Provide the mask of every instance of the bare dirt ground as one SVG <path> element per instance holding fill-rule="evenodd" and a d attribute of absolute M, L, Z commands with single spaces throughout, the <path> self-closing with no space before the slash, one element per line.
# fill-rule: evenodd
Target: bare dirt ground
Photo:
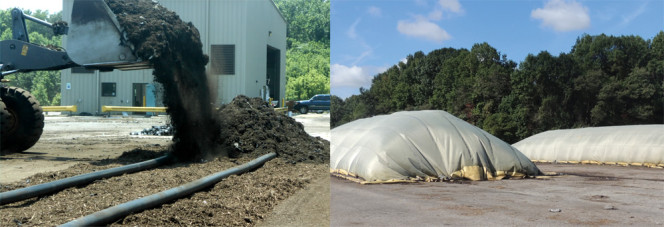
<path fill-rule="evenodd" d="M 563 175 L 545 179 L 533 179 L 445 183 L 440 182 L 405 184 L 362 185 L 331 176 L 331 226 L 407 226 L 411 225 L 426 226 L 441 226 L 445 225 L 462 226 L 493 225 L 527 226 L 612 225 L 659 226 L 664 225 L 664 170 L 652 168 L 588 165 L 554 164 L 537 164 L 542 171 L 554 171 Z"/>
<path fill-rule="evenodd" d="M 320 165 L 326 167 L 325 171 L 321 171 L 315 172 L 310 184 L 306 185 L 304 189 L 300 190 L 284 201 L 278 204 L 272 212 L 267 216 L 266 220 L 257 226 L 329 226 L 330 220 L 330 183 L 328 175 L 329 169 L 329 165 Z M 320 114 L 312 113 L 294 116 L 294 118 L 305 126 L 305 131 L 312 136 L 318 136 L 326 140 L 330 141 L 330 124 L 329 126 L 330 112 Z"/>
<path fill-rule="evenodd" d="M 170 226 L 175 225 L 253 225 L 265 222 L 271 225 L 292 225 L 325 226 L 329 224 L 329 185 L 327 172 L 329 168 L 328 164 L 305 163 L 293 164 L 277 158 L 256 171 L 228 178 L 207 190 L 162 206 L 131 215 L 118 221 L 114 225 Z M 130 132 L 139 131 L 150 126 L 165 124 L 169 119 L 164 116 L 146 118 L 135 116 L 130 118 L 72 117 L 46 117 L 44 134 L 36 146 L 23 153 L 11 154 L 0 157 L 0 191 L 6 191 L 102 169 L 114 167 L 162 155 L 170 143 L 171 137 L 145 136 L 129 136 Z M 174 187 L 224 169 L 247 162 L 249 158 L 241 157 L 237 159 L 222 158 L 204 163 L 187 163 L 173 164 L 142 172 L 120 176 L 69 189 L 50 195 L 1 206 L 0 226 L 37 225 L 57 225 L 111 206 Z M 303 123 L 308 133 L 329 137 L 329 114 L 311 114 L 293 117 Z M 295 203 L 303 213 L 292 212 Z M 120 154 L 134 150 L 125 155 Z"/>
<path fill-rule="evenodd" d="M 128 133 L 138 131 L 156 125 L 164 125 L 169 121 L 167 116 L 158 116 L 147 118 L 138 115 L 127 118 L 116 116 L 107 118 L 103 117 L 77 116 L 46 116 L 43 135 L 35 146 L 22 153 L 17 153 L 0 156 L 0 184 L 4 184 L 17 181 L 37 173 L 63 170 L 76 164 L 97 161 L 108 158 L 116 158 L 124 152 L 137 148 L 153 147 L 157 146 L 166 147 L 171 141 L 171 136 L 130 136 Z"/>

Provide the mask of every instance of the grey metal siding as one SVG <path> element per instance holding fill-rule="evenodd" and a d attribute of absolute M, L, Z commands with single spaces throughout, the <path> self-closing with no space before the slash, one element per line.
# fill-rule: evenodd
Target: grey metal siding
<path fill-rule="evenodd" d="M 246 94 L 254 97 L 258 94 L 248 94 L 244 84 L 248 83 L 246 68 L 247 68 L 246 47 L 246 31 L 248 26 L 246 18 L 247 10 L 246 1 L 234 0 L 226 1 L 210 1 L 210 9 L 217 13 L 211 13 L 209 18 L 211 31 L 208 36 L 210 44 L 235 44 L 235 75 L 217 75 L 213 76 L 217 83 L 217 104 L 230 102 L 237 94 Z"/>
<path fill-rule="evenodd" d="M 62 71 L 61 78 L 61 105 L 77 105 L 79 112 L 97 113 L 97 99 L 99 91 L 98 88 L 99 84 L 97 81 L 97 72 L 90 74 L 74 74 L 70 73 L 71 68 Z M 70 85 L 70 89 L 66 89 L 68 82 Z"/>
<path fill-rule="evenodd" d="M 235 44 L 235 75 L 214 75 L 209 78 L 214 88 L 217 97 L 216 104 L 227 103 L 240 93 L 254 98 L 259 96 L 260 88 L 265 84 L 266 64 L 266 49 L 267 44 L 280 50 L 281 89 L 281 97 L 285 97 L 285 80 L 286 23 L 276 7 L 271 0 L 190 0 L 186 1 L 178 0 L 160 0 L 159 3 L 165 7 L 176 12 L 184 22 L 191 22 L 198 28 L 203 46 L 203 52 L 209 56 L 211 45 Z M 93 74 L 71 74 L 70 70 L 62 70 L 61 74 L 62 82 L 61 91 L 63 105 L 79 105 L 79 112 L 86 112 L 95 113 L 101 111 L 101 105 L 132 106 L 132 83 L 153 83 L 152 70 L 100 72 Z M 101 82 L 117 82 L 117 95 L 113 97 L 101 97 Z M 63 0 L 63 16 L 65 21 L 70 21 L 71 10 L 68 6 L 72 0 Z M 71 83 L 71 90 L 66 89 L 66 83 Z M 268 31 L 272 31 L 272 36 L 268 35 Z M 66 35 L 62 43 L 66 43 Z M 158 107 L 163 104 L 157 103 Z"/>

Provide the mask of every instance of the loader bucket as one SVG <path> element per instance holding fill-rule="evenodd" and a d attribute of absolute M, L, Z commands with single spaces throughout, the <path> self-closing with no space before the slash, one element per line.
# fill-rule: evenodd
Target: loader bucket
<path fill-rule="evenodd" d="M 91 68 L 128 70 L 150 68 L 149 63 L 137 57 L 134 53 L 133 46 L 126 39 L 115 15 L 103 0 L 70 0 L 71 8 L 71 20 L 69 24 L 69 33 L 67 37 L 66 45 L 67 53 L 74 62 L 80 65 Z"/>

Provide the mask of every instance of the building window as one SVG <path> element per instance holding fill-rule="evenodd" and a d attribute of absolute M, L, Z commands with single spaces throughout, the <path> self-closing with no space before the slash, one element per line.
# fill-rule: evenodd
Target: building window
<path fill-rule="evenodd" d="M 85 68 L 86 67 L 72 67 L 71 69 L 71 73 L 94 73 L 94 70 L 90 70 Z"/>
<path fill-rule="evenodd" d="M 235 45 L 211 45 L 211 59 L 210 66 L 212 74 L 221 75 L 235 75 Z"/>
<path fill-rule="evenodd" d="M 102 83 L 101 86 L 101 95 L 105 97 L 115 97 L 116 95 L 116 83 Z"/>

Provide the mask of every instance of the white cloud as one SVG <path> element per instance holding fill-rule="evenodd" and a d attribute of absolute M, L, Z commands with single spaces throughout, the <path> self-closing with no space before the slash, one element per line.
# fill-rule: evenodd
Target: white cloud
<path fill-rule="evenodd" d="M 404 58 L 399 61 L 405 64 L 408 62 L 407 58 Z"/>
<path fill-rule="evenodd" d="M 441 20 L 443 15 L 442 13 L 442 10 L 439 10 L 437 9 L 429 13 L 428 18 L 431 20 L 436 20 L 434 21 Z"/>
<path fill-rule="evenodd" d="M 350 66 L 333 63 L 330 68 L 331 73 L 330 76 L 330 86 L 332 94 L 340 97 L 343 99 L 355 94 L 359 94 L 359 90 L 361 87 L 370 88 L 372 80 L 377 74 L 385 72 L 388 68 L 387 66 L 370 66 L 366 65 L 360 66 L 354 65 Z"/>
<path fill-rule="evenodd" d="M 439 0 L 439 3 L 445 11 L 446 10 L 456 13 L 460 13 L 464 11 L 463 10 L 461 7 L 461 5 L 458 0 Z"/>
<path fill-rule="evenodd" d="M 398 21 L 397 28 L 399 32 L 408 36 L 427 39 L 428 40 L 441 43 L 440 42 L 451 39 L 451 36 L 443 29 L 436 24 L 420 16 L 417 16 L 414 21 L 410 20 L 411 21 L 402 20 Z"/>
<path fill-rule="evenodd" d="M 367 88 L 371 86 L 371 81 L 374 76 L 387 70 L 387 67 L 365 66 L 349 66 L 337 64 L 332 64 L 330 68 L 330 86 L 334 88 L 344 87 L 357 88 L 363 87 Z"/>
<path fill-rule="evenodd" d="M 431 11 L 428 15 L 420 14 L 414 15 L 412 20 L 399 20 L 397 23 L 397 30 L 401 33 L 413 37 L 422 38 L 439 43 L 443 41 L 451 39 L 451 37 L 446 31 L 433 21 L 439 21 L 444 18 L 448 18 L 452 15 L 459 15 L 464 13 L 461 5 L 458 0 L 438 0 L 438 4 L 434 4 Z M 416 4 L 421 2 L 416 0 Z"/>
<path fill-rule="evenodd" d="M 358 87 L 365 86 L 372 83 L 369 75 L 361 68 L 357 66 L 348 67 L 348 66 L 337 64 L 333 64 L 330 68 L 330 87 Z"/>
<path fill-rule="evenodd" d="M 371 16 L 377 17 L 381 17 L 382 15 L 382 10 L 379 8 L 375 6 L 370 6 L 367 11 Z"/>
<path fill-rule="evenodd" d="M 539 8 L 532 11 L 530 16 L 533 18 L 542 20 L 542 26 L 547 27 L 551 27 L 556 31 L 560 31 L 562 32 L 566 31 L 579 30 L 587 28 L 590 26 L 590 18 L 588 12 L 588 8 L 573 0 L 569 2 L 562 0 L 550 0 L 545 4 L 544 8 Z"/>
<path fill-rule="evenodd" d="M 356 27 L 359 23 L 361 20 L 359 17 L 349 28 L 346 33 L 350 38 L 355 39 L 357 38 Z"/>
<path fill-rule="evenodd" d="M 461 4 L 457 1 L 459 0 L 439 0 L 437 5 L 434 8 L 428 15 L 428 19 L 430 20 L 437 21 L 443 19 L 443 13 L 446 12 L 445 16 L 448 18 L 454 15 L 454 14 L 459 15 L 464 13 L 464 9 L 463 11 Z"/>

